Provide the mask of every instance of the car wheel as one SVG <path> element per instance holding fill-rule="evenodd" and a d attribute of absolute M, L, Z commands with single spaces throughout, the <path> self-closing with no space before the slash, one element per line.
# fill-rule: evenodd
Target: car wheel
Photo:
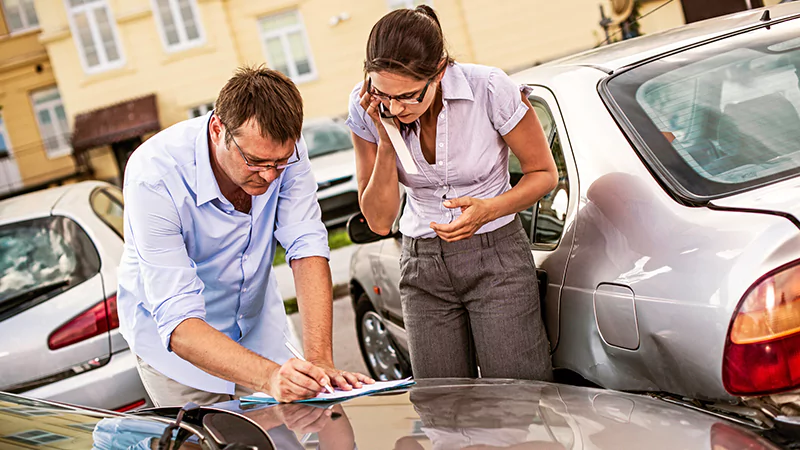
<path fill-rule="evenodd" d="M 359 343 L 363 358 L 371 376 L 378 381 L 398 380 L 411 376 L 411 370 L 406 358 L 397 347 L 381 316 L 377 314 L 370 300 L 364 293 L 360 295 L 356 308 L 356 324 Z"/>

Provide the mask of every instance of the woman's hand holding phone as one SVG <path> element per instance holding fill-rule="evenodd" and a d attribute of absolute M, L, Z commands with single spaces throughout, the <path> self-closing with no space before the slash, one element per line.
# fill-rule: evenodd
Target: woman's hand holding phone
<path fill-rule="evenodd" d="M 363 84 L 359 94 L 360 96 L 360 105 L 367 113 L 373 121 L 379 134 L 379 147 L 381 143 L 391 146 L 391 141 L 380 117 L 382 104 L 380 100 L 372 96 L 369 91 L 369 80 L 367 79 Z"/>

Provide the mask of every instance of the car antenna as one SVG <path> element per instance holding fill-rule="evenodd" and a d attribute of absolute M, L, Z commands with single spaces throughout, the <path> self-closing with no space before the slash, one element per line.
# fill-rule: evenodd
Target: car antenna
<path fill-rule="evenodd" d="M 765 10 L 760 19 L 760 21 L 765 22 L 767 22 L 771 20 L 771 18 L 769 10 Z"/>

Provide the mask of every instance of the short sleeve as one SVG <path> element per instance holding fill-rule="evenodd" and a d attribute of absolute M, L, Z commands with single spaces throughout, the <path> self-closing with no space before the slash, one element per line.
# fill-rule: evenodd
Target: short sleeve
<path fill-rule="evenodd" d="M 359 105 L 359 95 L 363 82 L 359 82 L 354 88 L 349 97 L 349 112 L 348 117 L 345 123 L 347 124 L 353 133 L 365 140 L 372 143 L 378 143 L 377 132 L 374 124 L 363 108 Z"/>
<path fill-rule="evenodd" d="M 492 69 L 488 78 L 488 95 L 489 115 L 495 129 L 499 134 L 504 136 L 514 129 L 527 112 L 528 107 L 522 100 L 520 92 L 528 92 L 530 88 L 521 86 L 512 81 L 506 73 L 499 69 Z"/>

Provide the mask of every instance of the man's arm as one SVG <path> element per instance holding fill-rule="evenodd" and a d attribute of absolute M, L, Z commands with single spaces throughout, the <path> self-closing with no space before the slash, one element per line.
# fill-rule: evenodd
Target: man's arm
<path fill-rule="evenodd" d="M 333 365 L 332 347 L 332 285 L 330 269 L 327 259 L 330 253 L 327 241 L 327 231 L 321 219 L 321 212 L 316 195 L 317 185 L 312 173 L 305 143 L 302 137 L 298 145 L 300 161 L 286 169 L 282 179 L 278 205 L 275 236 L 286 250 L 286 258 L 292 269 L 302 322 L 305 358 L 323 368 L 336 386 L 349 391 L 353 386 L 361 387 L 361 382 L 374 382 L 366 375 L 337 371 Z"/>
<path fill-rule="evenodd" d="M 203 370 L 213 375 L 260 392 L 267 392 L 280 401 L 291 401 L 316 396 L 329 381 L 324 371 L 310 363 L 293 358 L 282 366 L 243 347 L 200 319 L 190 318 L 180 323 L 173 332 L 171 342 L 172 349 L 177 355 Z"/>
<path fill-rule="evenodd" d="M 333 367 L 332 342 L 332 284 L 330 268 L 327 259 L 317 256 L 292 260 L 291 264 L 296 290 L 299 311 L 301 315 L 305 356 L 310 361 Z"/>
<path fill-rule="evenodd" d="M 209 325 L 205 321 L 205 301 L 202 294 L 204 285 L 197 275 L 196 265 L 189 256 L 183 239 L 180 217 L 170 195 L 165 186 L 131 182 L 125 188 L 127 228 L 125 237 L 135 248 L 145 292 L 142 300 L 148 304 L 163 345 L 202 370 L 225 379 L 256 389 L 265 390 L 279 400 L 286 401 L 315 396 L 329 380 L 324 371 L 310 364 L 293 359 L 281 366 L 249 351 Z"/>

